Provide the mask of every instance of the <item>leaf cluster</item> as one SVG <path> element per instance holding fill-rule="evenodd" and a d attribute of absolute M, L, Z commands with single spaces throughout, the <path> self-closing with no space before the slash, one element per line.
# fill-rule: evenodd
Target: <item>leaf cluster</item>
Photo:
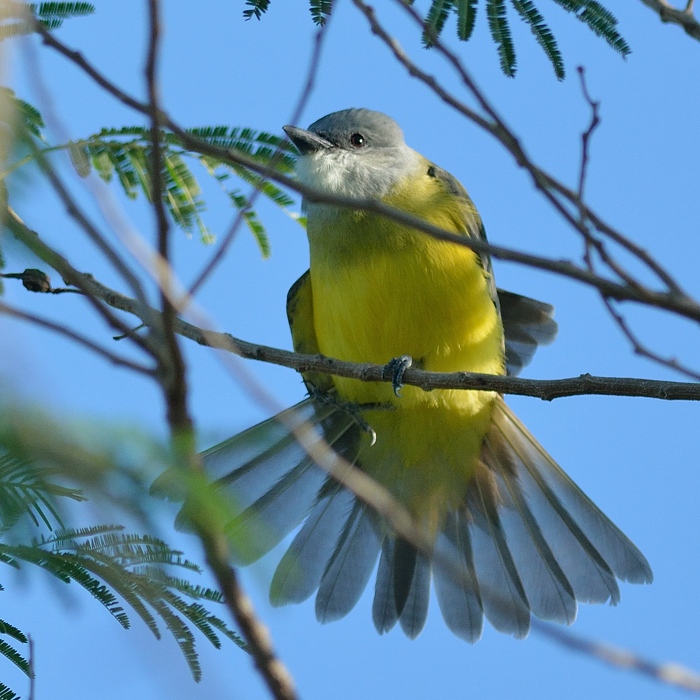
<path fill-rule="evenodd" d="M 147 126 L 127 126 L 116 128 L 104 128 L 92 135 L 63 144 L 48 145 L 43 132 L 44 124 L 40 112 L 19 98 L 8 88 L 0 88 L 8 116 L 0 125 L 4 132 L 0 137 L 16 145 L 16 156 L 0 175 L 0 181 L 30 163 L 46 157 L 57 151 L 67 151 L 77 172 L 84 178 L 94 171 L 106 182 L 116 181 L 128 198 L 135 199 L 140 193 L 152 202 L 152 133 Z M 189 235 L 197 233 L 205 243 L 214 239 L 202 216 L 206 206 L 195 164 L 203 167 L 198 171 L 213 178 L 254 236 L 263 255 L 267 257 L 271 250 L 265 227 L 240 187 L 240 183 L 249 184 L 293 218 L 298 219 L 288 208 L 295 202 L 275 184 L 244 167 L 188 151 L 177 135 L 165 130 L 159 134 L 161 149 L 163 200 L 174 223 Z M 210 126 L 188 129 L 189 133 L 208 143 L 246 154 L 262 164 L 272 166 L 284 173 L 293 172 L 295 159 L 293 146 L 283 138 L 263 131 L 238 127 Z"/>
<path fill-rule="evenodd" d="M 83 2 L 47 2 L 35 4 L 7 2 L 2 5 L 3 12 L 0 16 L 0 41 L 17 36 L 30 34 L 34 32 L 34 22 L 37 22 L 47 29 L 54 30 L 62 26 L 63 22 L 67 19 L 89 15 L 95 12 L 95 8 L 91 3 Z"/>
<path fill-rule="evenodd" d="M 60 483 L 66 465 L 52 464 L 50 459 L 28 459 L 18 443 L 3 434 L 0 440 L 0 563 L 18 569 L 27 564 L 37 567 L 63 583 L 75 582 L 101 604 L 123 628 L 129 629 L 133 613 L 139 617 L 157 638 L 162 637 L 162 628 L 174 637 L 195 679 L 200 680 L 201 669 L 196 648 L 195 629 L 217 648 L 221 648 L 221 635 L 244 648 L 244 643 L 219 617 L 211 613 L 202 603 L 222 603 L 222 595 L 217 591 L 191 583 L 188 579 L 172 572 L 179 570 L 189 575 L 201 573 L 200 568 L 159 538 L 148 535 L 128 533 L 120 525 L 100 525 L 78 529 L 65 528 L 60 503 L 67 498 L 78 503 L 86 498 L 79 489 Z M 0 655 L 29 675 L 31 670 L 27 653 L 16 646 L 28 644 L 27 635 L 7 621 L 0 619 Z M 15 692 L 0 682 L 0 698 L 19 698 Z"/>
<path fill-rule="evenodd" d="M 565 77 L 564 61 L 556 39 L 533 0 L 483 0 L 489 31 L 496 46 L 502 71 L 509 77 L 514 77 L 517 70 L 517 57 L 510 27 L 508 8 L 509 4 L 520 19 L 528 26 L 552 65 L 557 78 L 561 80 Z M 432 0 L 424 23 L 423 42 L 426 48 L 432 48 L 452 14 L 456 17 L 457 38 L 462 41 L 467 41 L 471 38 L 475 25 L 479 0 Z M 617 29 L 618 22 L 614 15 L 596 0 L 551 0 L 577 18 L 598 36 L 602 37 L 612 48 L 624 57 L 630 53 L 630 48 Z M 321 26 L 332 12 L 333 0 L 310 0 L 310 13 L 315 23 Z M 245 19 L 260 19 L 269 8 L 270 0 L 246 0 L 247 9 L 243 12 Z M 413 4 L 413 0 L 408 0 L 406 4 Z"/>

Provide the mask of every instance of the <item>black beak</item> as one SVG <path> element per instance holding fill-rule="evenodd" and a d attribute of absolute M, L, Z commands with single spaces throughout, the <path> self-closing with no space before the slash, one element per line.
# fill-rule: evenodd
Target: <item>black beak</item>
<path fill-rule="evenodd" d="M 301 154 L 306 155 L 325 149 L 329 149 L 334 146 L 331 142 L 316 134 L 310 131 L 293 126 L 287 125 L 282 128 Z"/>

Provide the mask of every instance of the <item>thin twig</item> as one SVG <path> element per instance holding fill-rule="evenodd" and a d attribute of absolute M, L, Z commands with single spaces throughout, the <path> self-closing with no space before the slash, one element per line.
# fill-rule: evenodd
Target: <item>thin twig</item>
<path fill-rule="evenodd" d="M 144 290 L 139 280 L 123 259 L 78 204 L 46 157 L 46 152 L 41 151 L 31 139 L 28 143 L 33 157 L 59 197 L 69 215 L 88 237 L 130 287 L 135 296 L 145 303 L 147 302 Z M 57 132 L 61 140 L 67 144 L 72 140 L 56 115 L 51 97 L 40 72 L 34 46 L 27 42 L 24 47 L 28 57 L 31 78 L 41 103 L 42 114 L 53 131 Z"/>
<path fill-rule="evenodd" d="M 297 696 L 291 675 L 274 651 L 268 630 L 260 621 L 256 615 L 251 601 L 241 588 L 234 570 L 228 563 L 229 555 L 226 541 L 223 536 L 215 536 L 200 532 L 205 550 L 207 562 L 215 576 L 226 603 L 233 614 L 235 620 L 248 644 L 247 650 L 251 652 L 256 665 L 275 700 L 296 700 Z"/>
<path fill-rule="evenodd" d="M 260 188 L 254 188 L 245 206 L 240 209 L 217 250 L 191 285 L 189 289 L 189 295 L 193 297 L 223 259 L 227 251 L 235 238 L 247 212 L 253 208 L 261 193 Z M 290 124 L 297 124 L 312 94 L 320 64 L 324 39 L 327 35 L 330 22 L 330 18 L 315 33 L 314 44 L 307 74 L 301 94 L 293 111 L 290 120 Z M 281 151 L 278 147 L 270 158 L 269 166 L 274 169 L 277 159 L 281 156 Z"/>
<path fill-rule="evenodd" d="M 665 0 L 640 0 L 646 5 L 657 13 L 663 22 L 678 25 L 691 37 L 700 41 L 700 23 L 695 17 L 693 13 L 694 4 L 693 0 L 687 0 L 686 6 L 684 10 L 677 9 L 672 6 Z"/>
<path fill-rule="evenodd" d="M 637 378 L 613 377 L 599 377 L 586 374 L 571 378 L 542 380 L 464 372 L 443 373 L 425 371 L 413 367 L 406 370 L 402 380 L 405 384 L 419 387 L 427 391 L 437 389 L 487 390 L 507 394 L 529 396 L 549 401 L 559 398 L 583 395 L 598 395 L 643 397 L 667 400 L 700 400 L 700 383 L 676 382 Z M 244 358 L 287 367 L 302 373 L 318 372 L 372 382 L 387 382 L 385 366 L 366 363 L 354 363 L 317 355 L 302 354 L 245 341 L 229 334 L 203 328 L 178 318 L 175 324 L 175 332 L 204 346 L 220 349 Z M 151 308 L 144 308 L 137 300 L 127 297 L 92 279 L 90 291 L 112 307 L 132 314 L 148 325 L 159 312 Z"/>
<path fill-rule="evenodd" d="M 31 635 L 28 635 L 27 639 L 29 647 L 29 656 L 28 660 L 29 672 L 29 687 L 28 700 L 36 700 L 36 671 L 35 666 L 36 662 L 35 653 L 35 642 Z"/>
<path fill-rule="evenodd" d="M 159 102 L 157 78 L 160 36 L 160 0 L 149 0 L 149 32 L 148 55 L 145 72 L 146 76 L 152 145 L 151 161 L 152 203 L 156 214 L 158 250 L 161 263 L 158 267 L 161 273 L 157 280 L 161 297 L 163 336 L 167 351 L 162 357 L 160 368 L 162 372 L 161 383 L 167 407 L 167 419 L 171 434 L 171 440 L 186 468 L 195 470 L 202 467 L 194 452 L 193 424 L 188 408 L 186 367 L 176 334 L 177 311 L 173 301 L 173 289 L 176 282 L 170 262 L 170 229 L 163 201 L 163 156 L 161 148 L 162 118 Z M 223 594 L 229 609 L 240 626 L 258 668 L 275 700 L 294 700 L 296 696 L 288 671 L 273 651 L 268 634 L 256 617 L 248 600 L 238 585 L 235 573 L 229 563 L 230 557 L 225 537 L 221 531 L 211 531 L 210 527 L 198 527 L 198 534 L 205 548 L 207 561 Z"/>
<path fill-rule="evenodd" d="M 592 99 L 588 90 L 585 78 L 585 70 L 583 66 L 578 66 L 577 71 L 579 75 L 582 93 L 591 109 L 591 120 L 587 129 L 582 135 L 582 142 L 580 168 L 579 173 L 578 198 L 582 206 L 585 199 L 585 187 L 587 176 L 590 157 L 589 149 L 591 137 L 600 124 L 600 118 L 599 114 L 600 102 Z M 585 214 L 581 209 L 581 221 L 585 220 Z"/>
<path fill-rule="evenodd" d="M 671 685 L 695 693 L 700 693 L 700 674 L 675 663 L 660 663 L 650 660 L 630 651 L 604 643 L 594 641 L 579 637 L 565 629 L 533 619 L 532 624 L 533 629 L 544 636 L 573 651 L 594 657 L 616 668 L 628 669 L 638 672 L 666 685 Z"/>
<path fill-rule="evenodd" d="M 40 327 L 45 328 L 61 335 L 85 347 L 118 366 L 122 366 L 151 377 L 155 376 L 155 370 L 120 356 L 101 346 L 84 336 L 62 325 L 28 312 L 23 311 L 0 301 L 0 313 L 29 322 Z"/>
<path fill-rule="evenodd" d="M 4 222 L 15 238 L 61 275 L 65 283 L 73 285 L 83 293 L 88 302 L 106 322 L 111 327 L 127 336 L 143 350 L 149 354 L 153 354 L 149 340 L 136 334 L 103 304 L 100 299 L 91 293 L 91 277 L 78 272 L 67 260 L 42 240 L 36 232 L 28 228 L 12 208 L 8 206 Z M 149 323 L 155 323 L 155 316 Z"/>
<path fill-rule="evenodd" d="M 513 262 L 544 270 L 576 280 L 598 289 L 609 297 L 621 300 L 631 300 L 672 312 L 695 321 L 700 321 L 700 305 L 681 291 L 670 275 L 656 263 L 652 269 L 668 288 L 669 292 L 659 292 L 646 288 L 641 290 L 598 277 L 568 261 L 558 261 L 463 237 L 442 230 L 404 212 L 372 200 L 358 200 L 336 195 L 303 185 L 297 181 L 259 163 L 242 152 L 219 147 L 196 138 L 164 114 L 163 122 L 189 150 L 243 166 L 297 192 L 311 201 L 326 203 L 341 207 L 377 213 L 443 240 L 447 240 L 499 259 Z M 85 60 L 80 53 L 69 49 L 41 26 L 36 31 L 42 35 L 44 42 L 73 62 L 115 98 L 142 113 L 146 113 L 147 106 L 123 92 Z M 529 169 L 538 187 L 547 191 L 551 189 L 572 203 L 576 201 L 576 194 L 530 162 L 510 131 L 486 129 L 493 133 L 514 156 L 518 164 Z M 630 245 L 629 249 L 647 264 L 654 263 L 647 253 L 633 244 L 607 224 L 586 205 L 585 215 L 598 230 L 612 237 L 622 245 Z M 553 205 L 565 215 L 570 224 L 578 228 L 576 220 L 554 199 Z M 431 87 L 429 75 L 426 83 Z"/>

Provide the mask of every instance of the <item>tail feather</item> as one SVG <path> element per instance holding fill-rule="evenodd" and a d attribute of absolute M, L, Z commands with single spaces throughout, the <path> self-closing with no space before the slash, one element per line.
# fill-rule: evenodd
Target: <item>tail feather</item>
<path fill-rule="evenodd" d="M 235 559 L 248 564 L 276 545 L 298 525 L 302 525 L 275 571 L 269 596 L 274 605 L 301 602 L 316 593 L 316 615 L 322 623 L 343 617 L 354 607 L 367 584 L 381 551 L 372 611 L 375 627 L 383 634 L 399 623 L 408 637 L 416 637 L 424 627 L 428 611 L 430 580 L 434 577 L 437 600 L 449 629 L 472 644 L 481 637 L 484 615 L 497 630 L 522 638 L 529 633 L 530 615 L 571 625 L 576 615 L 577 601 L 616 603 L 620 597 L 616 578 L 637 582 L 650 582 L 653 574 L 644 556 L 568 477 L 498 397 L 478 463 L 459 507 L 446 513 L 434 547 L 440 556 L 434 559 L 392 535 L 376 513 L 317 466 L 293 436 L 293 426 L 305 421 L 317 427 L 332 448 L 351 463 L 362 462 L 360 426 L 346 410 L 329 402 L 307 399 L 277 418 L 269 420 L 204 453 L 206 467 L 215 472 L 220 488 L 232 490 L 230 534 L 248 535 L 250 546 L 236 546 Z M 548 308 L 533 310 L 531 338 L 541 343 L 554 333 Z"/>
<path fill-rule="evenodd" d="M 485 615 L 497 630 L 521 638 L 527 637 L 530 626 L 530 607 L 518 571 L 507 543 L 497 507 L 491 476 L 483 464 L 479 463 L 477 471 L 470 486 L 468 501 L 469 512 L 471 517 L 470 530 L 475 569 L 484 608 Z"/>
<path fill-rule="evenodd" d="M 491 443 L 499 446 L 501 454 L 506 454 L 516 469 L 518 483 L 531 504 L 536 517 L 562 569 L 571 582 L 578 599 L 593 602 L 609 599 L 615 604 L 619 599 L 619 591 L 615 578 L 640 583 L 650 582 L 653 576 L 648 562 L 632 542 L 610 521 L 549 456 L 503 402 L 499 400 L 496 404 L 489 439 Z"/>
<path fill-rule="evenodd" d="M 436 550 L 447 563 L 455 563 L 454 567 L 449 569 L 437 562 L 433 568 L 436 596 L 444 619 L 449 629 L 455 634 L 469 643 L 474 643 L 480 639 L 483 629 L 483 605 L 481 599 L 473 561 L 471 540 L 466 515 L 458 513 L 449 513 L 436 544 Z"/>
<path fill-rule="evenodd" d="M 416 572 L 418 553 L 415 547 L 401 538 L 395 541 L 393 560 L 393 585 L 394 605 L 399 618 L 403 613 L 406 603 L 411 592 Z"/>
<path fill-rule="evenodd" d="M 326 489 L 326 493 L 315 505 L 278 565 L 273 577 L 270 590 L 270 601 L 276 606 L 302 602 L 312 595 L 318 588 L 329 561 L 336 547 L 355 497 L 337 483 Z"/>
<path fill-rule="evenodd" d="M 306 517 L 327 477 L 326 473 L 307 455 L 300 463 L 285 474 L 264 494 L 231 521 L 226 530 L 233 542 L 239 542 L 243 545 L 233 550 L 237 563 L 246 564 L 256 560 L 272 549 Z M 344 456 L 349 452 L 353 458 L 357 440 L 355 425 L 341 417 L 336 422 L 325 429 L 325 440 L 339 455 Z"/>
<path fill-rule="evenodd" d="M 416 638 L 422 630 L 426 622 L 428 613 L 430 592 L 431 572 L 431 563 L 429 558 L 415 550 L 413 573 L 410 588 L 399 618 L 401 627 L 407 636 L 412 639 Z"/>
<path fill-rule="evenodd" d="M 508 494 L 510 502 L 503 506 L 500 511 L 501 521 L 532 612 L 541 619 L 568 624 L 572 624 L 576 618 L 577 606 L 574 591 L 556 559 L 528 505 L 516 481 L 508 472 L 504 472 L 496 478 L 500 493 Z"/>
<path fill-rule="evenodd" d="M 316 600 L 316 617 L 321 622 L 328 622 L 342 618 L 355 606 L 367 584 L 376 563 L 380 551 L 382 536 L 377 517 L 367 504 L 356 500 L 321 580 Z"/>
<path fill-rule="evenodd" d="M 396 543 L 396 538 L 385 536 L 382 546 L 382 550 L 375 585 L 375 592 L 372 611 L 373 620 L 376 630 L 381 634 L 390 631 L 395 625 L 399 617 L 399 613 L 396 607 L 396 597 L 394 581 L 394 573 L 395 569 L 394 562 Z"/>

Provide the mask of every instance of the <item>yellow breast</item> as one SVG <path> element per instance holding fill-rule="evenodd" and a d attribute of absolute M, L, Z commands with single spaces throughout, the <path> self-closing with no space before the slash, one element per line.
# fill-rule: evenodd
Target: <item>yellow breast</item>
<path fill-rule="evenodd" d="M 371 214 L 335 210 L 335 214 L 309 218 L 314 324 L 321 353 L 346 360 L 382 364 L 407 353 L 424 369 L 436 371 L 470 371 L 500 374 L 504 372 L 503 334 L 499 316 L 489 290 L 489 282 L 477 256 L 468 248 L 438 240 Z M 349 402 L 393 404 L 395 410 L 367 411 L 364 416 L 377 433 L 376 445 L 366 448 L 362 466 L 401 497 L 415 511 L 438 511 L 462 495 L 465 481 L 470 477 L 489 423 L 494 394 L 486 392 L 436 390 L 429 393 L 415 387 L 404 387 L 400 398 L 395 397 L 390 385 L 334 377 L 339 396 Z M 393 193 L 391 204 L 413 212 L 439 226 L 460 233 L 460 213 L 441 205 L 444 193 L 428 184 L 420 196 L 413 187 L 410 201 L 400 191 Z"/>

